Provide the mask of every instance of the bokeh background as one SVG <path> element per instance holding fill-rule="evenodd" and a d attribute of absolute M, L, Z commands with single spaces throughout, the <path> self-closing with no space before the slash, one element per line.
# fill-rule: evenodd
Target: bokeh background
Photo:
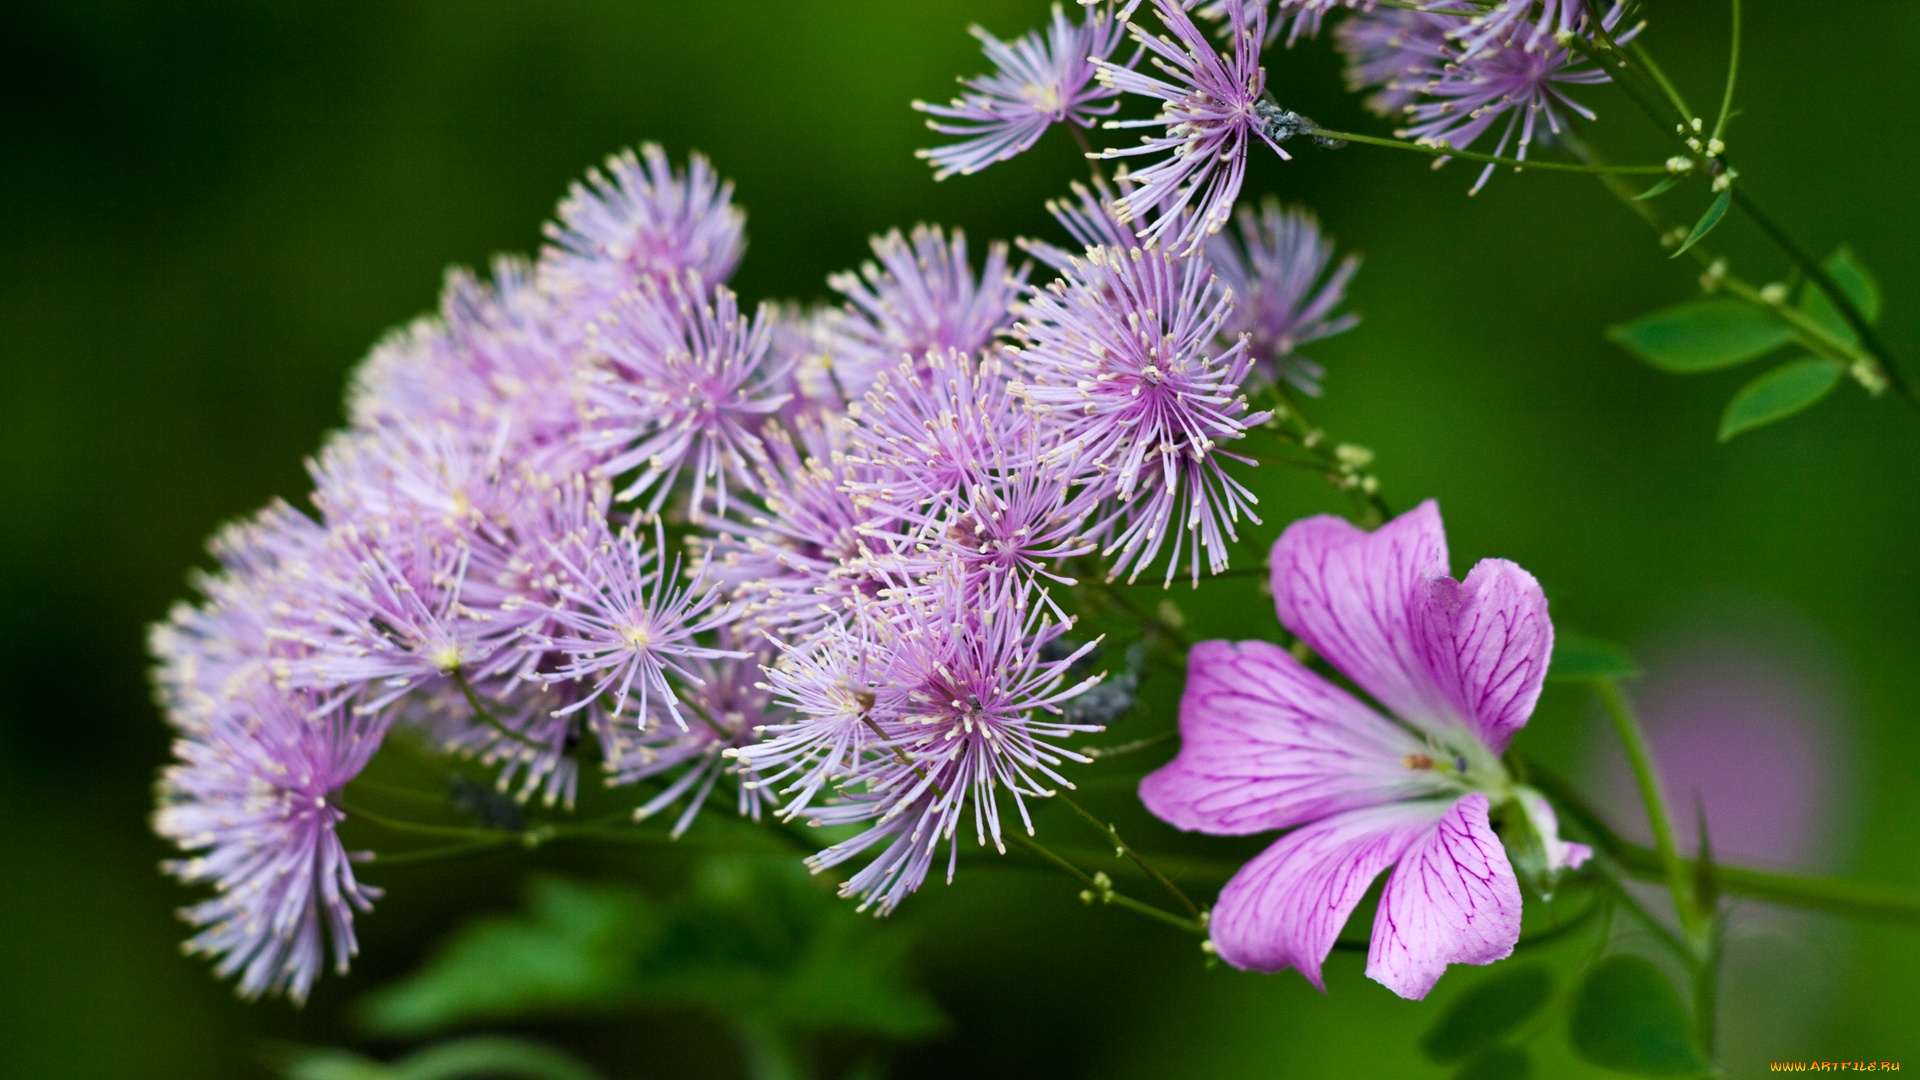
<path fill-rule="evenodd" d="M 1038 0 L 642 2 L 152 3 L 21 1 L 0 12 L 0 793 L 0 1075 L 88 1077 L 261 1077 L 260 1049 L 275 1039 L 371 1047 L 351 1023 L 351 1001 L 416 964 L 470 910 L 510 910 L 528 873 L 569 855 L 510 855 L 448 870 L 368 873 L 391 894 L 362 925 L 363 960 L 349 979 L 325 979 L 308 1007 L 242 1003 L 179 949 L 174 909 L 195 895 L 161 878 L 145 817 L 168 739 L 144 686 L 143 628 L 182 595 L 212 526 L 307 487 L 300 461 L 341 418 L 342 377 L 384 330 L 432 307 L 444 268 L 535 249 L 552 203 L 589 164 L 642 138 L 709 153 L 749 212 L 749 254 L 734 283 L 745 298 L 824 298 L 826 274 L 859 262 L 869 233 L 922 220 L 965 226 L 972 238 L 1057 234 L 1040 206 L 1082 168 L 1061 132 L 1018 161 L 937 185 L 910 152 L 930 137 L 906 104 L 981 68 L 969 21 L 1011 37 L 1045 18 Z M 1684 380 L 1654 374 L 1602 340 L 1602 327 L 1694 294 L 1693 266 L 1664 260 L 1644 227 L 1588 177 L 1502 174 L 1469 199 L 1470 172 L 1359 146 L 1256 165 L 1247 190 L 1311 204 L 1341 244 L 1367 259 L 1351 293 L 1363 326 L 1310 350 L 1330 371 L 1317 418 L 1339 437 L 1371 446 L 1394 505 L 1440 499 L 1460 572 L 1481 556 L 1513 557 L 1547 582 L 1559 625 L 1640 645 L 1668 705 L 1765 673 L 1768 737 L 1749 747 L 1737 710 L 1675 746 L 1742 750 L 1750 806 L 1771 799 L 1769 776 L 1815 820 L 1771 851 L 1778 861 L 1920 888 L 1920 414 L 1848 388 L 1807 416 L 1716 446 L 1718 410 L 1751 370 Z M 1473 973 L 1450 975 L 1429 1003 L 1404 1004 L 1362 977 L 1357 955 L 1336 955 L 1324 997 L 1299 980 L 1204 969 L 1190 939 L 1075 901 L 1064 881 L 1012 867 L 968 867 L 954 886 L 931 885 L 895 918 L 920 978 L 954 1021 L 945 1035 L 894 1056 L 898 1076 L 1135 1076 L 1442 1075 L 1416 1056 L 1417 1035 Z M 1741 114 L 1730 138 L 1748 190 L 1820 253 L 1850 241 L 1886 289 L 1885 337 L 1920 372 L 1920 221 L 1911 199 L 1920 111 L 1920 7 L 1897 0 L 1750 0 Z M 1747 1076 L 1770 1056 L 1920 1061 L 1920 930 L 1759 914 L 1729 1068 Z M 722 1028 L 664 1012 L 617 1024 L 546 1030 L 621 1077 L 741 1076 L 740 1054 Z M 1649 0 L 1647 41 L 1696 103 L 1717 99 L 1727 14 L 1720 3 Z M 1581 693 L 1551 687 L 1520 745 L 1603 794 L 1611 782 Z M 1342 86 L 1326 40 L 1269 54 L 1278 99 L 1335 126 L 1381 131 Z M 1257 634 L 1272 618 L 1246 580 L 1173 594 L 1201 627 Z M 1595 140 L 1619 160 L 1665 157 L 1643 119 L 1613 90 L 1594 89 Z M 1290 518 L 1339 504 L 1313 476 L 1264 475 L 1265 543 Z M 1785 275 L 1785 262 L 1735 217 L 1712 240 L 1755 282 Z M 1090 788 L 1147 850 L 1178 842 L 1128 807 L 1125 782 Z M 1165 728 L 1171 685 L 1115 736 Z M 1542 1072 L 1583 1076 L 1552 1034 Z"/>

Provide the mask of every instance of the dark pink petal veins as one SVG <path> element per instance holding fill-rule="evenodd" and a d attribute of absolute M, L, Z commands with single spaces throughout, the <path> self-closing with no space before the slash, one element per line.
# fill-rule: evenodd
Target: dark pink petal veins
<path fill-rule="evenodd" d="M 1463 584 L 1444 577 L 1434 581 L 1425 599 L 1424 637 L 1429 666 L 1453 708 L 1495 754 L 1502 753 L 1513 734 L 1526 724 L 1539 696 L 1552 652 L 1553 630 L 1544 593 L 1534 576 L 1510 561 L 1491 559 L 1478 563 Z"/>
<path fill-rule="evenodd" d="M 1432 831 L 1450 806 L 1444 799 L 1394 803 L 1335 815 L 1305 826 L 1285 836 L 1240 869 L 1223 890 L 1210 920 L 1211 936 L 1219 956 L 1236 967 L 1270 972 L 1293 966 L 1315 986 L 1324 990 L 1320 969 L 1344 924 L 1374 879 Z"/>
<path fill-rule="evenodd" d="M 1431 499 L 1370 534 L 1337 517 L 1323 515 L 1296 521 L 1283 533 L 1272 550 L 1272 580 L 1279 620 L 1325 659 L 1403 720 L 1431 725 L 1444 719 L 1449 702 L 1435 679 L 1422 622 L 1433 581 L 1447 577 L 1449 556 L 1438 506 Z"/>
<path fill-rule="evenodd" d="M 1182 748 L 1174 760 L 1141 781 L 1140 796 L 1151 812 L 1179 828 L 1217 834 L 1241 835 L 1284 828 L 1340 812 L 1439 793 L 1437 773 L 1407 768 L 1404 760 L 1427 749 L 1423 743 L 1299 663 L 1292 655 L 1272 643 L 1209 641 L 1192 647 L 1180 716 Z"/>
<path fill-rule="evenodd" d="M 1366 974 L 1406 999 L 1422 999 L 1451 963 L 1488 964 L 1511 955 L 1520 933 L 1522 902 L 1517 880 L 1503 846 L 1488 824 L 1488 798 L 1478 793 L 1463 796 L 1442 817 L 1435 829 L 1408 849 L 1388 881 L 1377 912 Z"/>

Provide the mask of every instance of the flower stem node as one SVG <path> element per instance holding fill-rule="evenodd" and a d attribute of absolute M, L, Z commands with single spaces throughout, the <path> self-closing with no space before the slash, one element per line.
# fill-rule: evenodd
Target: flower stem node
<path fill-rule="evenodd" d="M 1712 293 L 1718 291 L 1721 283 L 1728 271 L 1728 265 L 1725 258 L 1715 258 L 1701 275 L 1700 284 L 1703 292 Z"/>
<path fill-rule="evenodd" d="M 1711 186 L 1713 191 L 1717 193 L 1729 190 L 1733 181 L 1738 175 L 1737 170 L 1729 168 L 1716 177 Z"/>
<path fill-rule="evenodd" d="M 1778 307 L 1785 303 L 1789 295 L 1789 288 L 1785 283 L 1773 282 L 1763 286 L 1758 290 L 1758 294 L 1763 301 L 1772 306 Z"/>
<path fill-rule="evenodd" d="M 1877 397 L 1882 395 L 1888 389 L 1889 383 L 1879 364 L 1870 358 L 1863 357 L 1854 361 L 1849 370 L 1849 374 L 1871 395 Z"/>
<path fill-rule="evenodd" d="M 1696 166 L 1694 160 L 1684 155 L 1677 155 L 1664 162 L 1668 173 L 1681 174 L 1689 172 Z"/>

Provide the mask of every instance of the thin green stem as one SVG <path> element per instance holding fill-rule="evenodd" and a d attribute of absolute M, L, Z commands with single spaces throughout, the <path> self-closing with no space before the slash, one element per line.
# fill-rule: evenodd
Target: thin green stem
<path fill-rule="evenodd" d="M 454 826 L 415 822 L 392 818 L 352 805 L 341 802 L 341 809 L 350 816 L 359 818 L 386 829 L 420 835 L 462 839 L 472 841 L 517 836 L 517 833 L 466 826 Z"/>
<path fill-rule="evenodd" d="M 514 730 L 493 716 L 484 704 L 462 671 L 457 669 L 452 672 L 452 677 L 478 718 L 484 723 L 505 737 L 529 747 L 548 752 L 551 747 Z"/>
<path fill-rule="evenodd" d="M 497 837 L 438 847 L 390 854 L 374 853 L 373 863 L 382 867 L 396 865 L 437 862 L 495 850 L 512 842 L 514 838 L 511 834 L 502 834 Z"/>
<path fill-rule="evenodd" d="M 1694 973 L 1694 1014 L 1697 1041 L 1710 1061 L 1714 1056 L 1716 1047 L 1717 1025 L 1718 986 L 1722 954 L 1724 920 L 1717 912 L 1709 915 L 1707 932 L 1699 962 Z"/>
<path fill-rule="evenodd" d="M 1693 901 L 1689 877 L 1675 847 L 1673 829 L 1650 750 L 1638 721 L 1613 678 L 1603 677 L 1593 680 L 1595 690 L 1614 725 L 1628 757 L 1673 900 L 1677 914 L 1689 933 L 1697 937 L 1701 929 L 1699 914 Z"/>
<path fill-rule="evenodd" d="M 1512 158 L 1444 147 L 1423 145 L 1408 141 L 1315 128 L 1306 133 L 1313 136 L 1404 150 L 1432 157 L 1445 157 L 1514 167 L 1518 170 L 1530 169 L 1587 174 L 1600 173 L 1639 175 L 1666 175 L 1669 171 L 1664 164 L 1637 166 L 1602 166 Z"/>
<path fill-rule="evenodd" d="M 1169 730 L 1156 735 L 1109 747 L 1080 747 L 1076 752 L 1095 760 L 1102 760 L 1134 754 L 1164 743 L 1176 737 L 1178 732 L 1173 730 Z"/>
<path fill-rule="evenodd" d="M 1053 795 L 1104 836 L 1115 846 L 1117 853 L 1122 854 L 1131 860 L 1179 902 L 1194 920 L 1201 919 L 1201 911 L 1183 891 L 1122 839 L 1111 824 L 1105 823 L 1085 809 L 1062 790 Z"/>
<path fill-rule="evenodd" d="M 1206 935 L 1205 922 L 1198 918 L 1187 919 L 1118 893 L 1104 875 L 1090 875 L 1030 837 L 1013 831 L 1007 835 L 1015 843 L 1078 880 L 1103 903 L 1117 905 L 1187 932 Z"/>
<path fill-rule="evenodd" d="M 1741 0 L 1731 0 L 1731 47 L 1723 98 L 1720 111 L 1711 135 L 1712 140 L 1720 140 L 1731 114 L 1741 54 L 1742 12 Z"/>
<path fill-rule="evenodd" d="M 1635 41 L 1629 47 L 1633 56 L 1645 69 L 1666 96 L 1669 102 L 1682 114 L 1691 117 L 1693 113 L 1678 90 L 1655 61 L 1649 51 L 1639 42 Z"/>

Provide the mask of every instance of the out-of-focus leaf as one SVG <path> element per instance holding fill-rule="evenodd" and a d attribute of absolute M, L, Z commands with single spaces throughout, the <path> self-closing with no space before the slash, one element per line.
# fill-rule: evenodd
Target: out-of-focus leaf
<path fill-rule="evenodd" d="M 537 1042 L 505 1036 L 478 1036 L 437 1044 L 392 1064 L 382 1064 L 341 1049 L 300 1050 L 286 1060 L 281 1071 L 288 1080 L 460 1080 L 471 1077 L 522 1080 L 602 1080 L 600 1074 L 569 1054 Z"/>
<path fill-rule="evenodd" d="M 523 831 L 527 826 L 524 810 L 513 798 L 491 786 L 456 771 L 448 774 L 449 800 L 454 808 L 472 817 L 481 827 L 516 832 Z"/>
<path fill-rule="evenodd" d="M 1529 1055 L 1524 1047 L 1511 1046 L 1494 1048 L 1476 1055 L 1464 1063 L 1453 1075 L 1453 1080 L 1530 1080 L 1532 1075 Z"/>
<path fill-rule="evenodd" d="M 1822 399 L 1834 389 L 1845 367 L 1839 361 L 1810 357 L 1786 363 L 1754 379 L 1741 388 L 1730 401 L 1723 415 L 1719 430 L 1719 441 L 1725 442 L 1742 433 L 1777 421 L 1804 410 Z"/>
<path fill-rule="evenodd" d="M 1559 680 L 1584 680 L 1605 677 L 1628 678 L 1638 674 L 1638 669 L 1623 647 L 1608 641 L 1559 630 L 1555 635 L 1554 646 L 1547 678 Z"/>
<path fill-rule="evenodd" d="M 1507 964 L 1495 969 L 1456 998 L 1420 1042 L 1421 1050 L 1432 1060 L 1443 1063 L 1457 1062 L 1493 1046 L 1532 1016 L 1550 999 L 1555 984 L 1550 971 L 1536 964 Z"/>
<path fill-rule="evenodd" d="M 1692 374 L 1737 365 L 1765 354 L 1793 339 L 1791 330 L 1765 311 L 1736 300 L 1722 298 L 1692 301 L 1608 328 L 1606 336 L 1655 368 L 1674 374 Z"/>
<path fill-rule="evenodd" d="M 1671 189 L 1683 179 L 1683 175 L 1671 175 L 1657 182 L 1645 191 L 1633 197 L 1633 201 L 1644 201 L 1655 197 Z"/>
<path fill-rule="evenodd" d="M 1860 262 L 1850 247 L 1844 245 L 1823 262 L 1823 269 L 1870 324 L 1877 324 L 1882 309 L 1882 295 L 1876 279 Z M 1828 296 L 1815 284 L 1810 282 L 1803 288 L 1800 304 L 1801 312 L 1834 336 L 1851 344 L 1858 341 L 1857 335 Z"/>
<path fill-rule="evenodd" d="M 1720 192 L 1700 218 L 1687 238 L 1683 241 L 1670 258 L 1677 258 L 1703 239 L 1720 223 L 1730 205 L 1731 197 L 1731 188 Z"/>
<path fill-rule="evenodd" d="M 499 1019 L 534 1013 L 607 1010 L 631 997 L 633 959 L 662 933 L 659 914 L 644 896 L 623 890 L 588 887 L 552 877 L 534 882 L 527 916 L 482 918 L 467 925 L 418 972 L 364 999 L 361 1014 L 369 1030 L 385 1035 L 419 1035 L 473 1020 Z"/>
<path fill-rule="evenodd" d="M 418 1034 L 464 1022 L 531 1014 L 600 1013 L 655 1003 L 703 1008 L 724 1020 L 788 1031 L 836 1030 L 906 1038 L 932 1032 L 945 1022 L 937 1007 L 906 978 L 905 938 L 839 902 L 795 861 L 716 857 L 701 863 L 688 896 L 661 903 L 624 888 L 592 887 L 549 878 L 536 884 L 527 916 L 486 920 L 466 928 L 418 973 L 366 999 L 363 1012 L 371 1030 L 392 1034 Z"/>
<path fill-rule="evenodd" d="M 1691 1041 L 1687 1013 L 1673 985 L 1652 963 L 1640 957 L 1623 954 L 1605 958 L 1592 968 L 1577 993 L 1568 1025 L 1573 1048 L 1585 1060 L 1608 1069 L 1642 1076 L 1690 1076 L 1710 1068 Z"/>

